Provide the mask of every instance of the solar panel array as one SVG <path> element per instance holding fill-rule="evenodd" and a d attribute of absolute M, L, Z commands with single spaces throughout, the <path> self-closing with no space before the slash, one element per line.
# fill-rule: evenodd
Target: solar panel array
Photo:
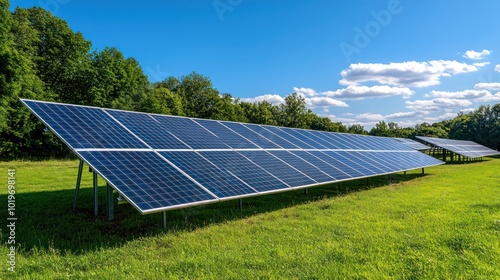
<path fill-rule="evenodd" d="M 473 158 L 477 158 L 487 156 L 500 155 L 500 152 L 476 143 L 472 141 L 460 140 L 447 139 L 437 138 L 431 137 L 417 136 L 417 138 L 433 145 L 455 153 L 466 157 Z"/>
<path fill-rule="evenodd" d="M 22 99 L 23 103 L 83 160 L 127 200 L 143 214 L 220 201 L 302 188 L 322 184 L 397 172 L 441 164 L 439 160 L 419 152 L 391 138 L 336 133 L 251 124 L 150 114 Z"/>
<path fill-rule="evenodd" d="M 417 141 L 411 139 L 405 138 L 400 138 L 394 137 L 394 139 L 416 150 L 422 151 L 431 149 L 430 148 L 430 147 Z"/>

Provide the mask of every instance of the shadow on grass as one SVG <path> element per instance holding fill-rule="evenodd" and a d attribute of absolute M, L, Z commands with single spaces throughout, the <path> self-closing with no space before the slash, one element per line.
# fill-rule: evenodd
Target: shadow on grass
<path fill-rule="evenodd" d="M 247 198 L 243 200 L 243 208 L 239 209 L 237 200 L 169 211 L 167 213 L 167 229 L 161 229 L 161 213 L 142 215 L 129 204 L 115 204 L 114 214 L 115 220 L 108 222 L 106 218 L 105 207 L 105 186 L 99 186 L 99 217 L 93 218 L 93 197 L 91 187 L 81 187 L 76 211 L 71 210 L 73 200 L 74 190 L 67 190 L 46 192 L 24 193 L 16 193 L 16 241 L 19 251 L 27 255 L 31 254 L 33 249 L 51 251 L 56 250 L 64 254 L 80 254 L 104 248 L 118 247 L 127 242 L 143 237 L 151 237 L 167 232 L 191 231 L 207 226 L 244 218 L 281 209 L 378 187 L 389 185 L 388 176 L 378 176 L 367 179 L 361 179 L 309 188 L 307 196 L 303 190 L 298 190 L 269 195 Z M 392 174 L 392 183 L 407 181 L 424 176 L 419 174 Z M 7 201 L 7 195 L 0 195 L 0 201 Z M 7 235 L 3 233 L 2 242 L 6 241 Z"/>

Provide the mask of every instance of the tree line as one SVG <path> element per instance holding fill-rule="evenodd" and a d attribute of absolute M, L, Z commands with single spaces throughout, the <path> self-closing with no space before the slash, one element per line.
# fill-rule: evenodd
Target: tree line
<path fill-rule="evenodd" d="M 136 59 L 126 58 L 117 48 L 107 47 L 102 50 L 92 49 L 92 44 L 79 32 L 73 32 L 65 21 L 56 17 L 42 8 L 17 9 L 10 13 L 8 0 L 0 0 L 0 115 L 0 158 L 4 160 L 26 158 L 63 158 L 70 155 L 70 151 L 53 135 L 43 134 L 44 125 L 19 102 L 19 98 L 42 100 L 153 113 L 301 128 L 330 131 L 412 138 L 416 135 L 436 136 L 445 138 L 470 139 L 496 149 L 500 148 L 500 125 L 499 120 L 500 104 L 491 107 L 485 106 L 468 114 L 459 114 L 454 120 L 433 124 L 422 124 L 412 128 L 402 128 L 394 123 L 380 122 L 368 132 L 359 125 L 346 126 L 327 117 L 319 116 L 308 109 L 304 98 L 294 92 L 287 96 L 284 103 L 275 105 L 265 101 L 252 103 L 240 100 L 227 93 L 221 93 L 214 87 L 209 78 L 195 72 L 179 77 L 169 77 L 160 82 L 150 83 Z M 491 138 L 497 134 L 496 140 Z"/>

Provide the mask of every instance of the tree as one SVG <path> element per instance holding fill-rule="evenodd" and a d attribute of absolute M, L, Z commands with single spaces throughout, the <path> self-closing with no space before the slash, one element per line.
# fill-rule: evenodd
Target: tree
<path fill-rule="evenodd" d="M 260 102 L 254 103 L 244 102 L 240 102 L 240 106 L 243 110 L 244 115 L 247 122 L 258 124 L 277 125 L 277 122 L 279 111 L 278 107 L 264 100 Z"/>
<path fill-rule="evenodd" d="M 367 135 L 368 134 L 368 130 L 367 132 L 362 125 L 358 124 L 354 124 L 350 126 L 349 127 L 347 130 L 348 133 L 357 134 Z"/>
<path fill-rule="evenodd" d="M 278 124 L 282 126 L 300 128 L 308 128 L 307 116 L 309 115 L 310 111 L 306 106 L 305 97 L 301 96 L 296 93 L 292 93 L 285 98 L 285 102 L 279 105 L 279 117 Z"/>
<path fill-rule="evenodd" d="M 25 45 L 25 40 L 29 41 L 29 38 L 15 36 L 18 31 L 28 27 L 19 25 L 17 21 L 8 10 L 9 5 L 7 1 L 0 0 L 0 36 L 3 40 L 0 40 L 0 101 L 1 105 L 0 112 L 0 158 L 9 159 L 25 157 L 47 157 L 66 149 L 61 144 L 54 136 L 41 137 L 43 125 L 19 102 L 19 98 L 44 99 L 49 101 L 52 97 L 44 88 L 44 84 L 36 74 L 36 66 L 32 61 L 30 48 Z M 27 34 L 32 34 L 28 30 Z"/>
<path fill-rule="evenodd" d="M 92 60 L 91 64 L 97 76 L 93 78 L 89 96 L 92 99 L 85 102 L 89 105 L 128 110 L 142 110 L 149 111 L 148 107 L 144 106 L 144 102 L 147 98 L 147 94 L 150 89 L 150 83 L 136 60 L 132 58 L 125 58 L 121 52 L 115 48 L 106 48 L 102 51 L 92 53 Z"/>
<path fill-rule="evenodd" d="M 391 137 L 392 135 L 388 125 L 384 122 L 386 121 L 380 121 L 370 130 L 369 134 L 375 136 L 382 136 Z"/>
<path fill-rule="evenodd" d="M 306 115 L 307 123 L 307 127 L 314 130 L 318 130 L 334 132 L 340 132 L 338 131 L 346 132 L 347 128 L 339 122 L 334 123 L 330 118 L 326 117 L 321 117 L 315 114 L 311 111 L 309 111 Z"/>
<path fill-rule="evenodd" d="M 220 99 L 219 92 L 213 88 L 211 81 L 206 77 L 194 72 L 189 75 L 181 77 L 180 84 L 175 89 L 175 93 L 179 94 L 183 99 L 184 111 L 188 117 L 192 117 L 205 118 L 209 119 L 214 117 L 216 115 L 217 105 Z"/>
<path fill-rule="evenodd" d="M 15 22 L 15 27 L 12 31 L 20 50 L 29 55 L 36 71 L 37 75 L 45 84 L 45 91 L 55 95 L 58 101 L 79 104 L 85 104 L 90 98 L 86 97 L 90 89 L 92 77 L 92 71 L 90 64 L 89 54 L 91 43 L 83 38 L 83 36 L 80 32 L 75 33 L 71 30 L 66 22 L 54 16 L 49 12 L 41 8 L 35 8 L 25 9 L 17 8 L 13 15 Z"/>
<path fill-rule="evenodd" d="M 150 92 L 143 104 L 144 107 L 148 108 L 147 112 L 159 114 L 175 115 L 180 116 L 184 115 L 183 109 L 182 100 L 178 95 L 172 92 L 168 88 L 164 88 L 158 84 Z"/>

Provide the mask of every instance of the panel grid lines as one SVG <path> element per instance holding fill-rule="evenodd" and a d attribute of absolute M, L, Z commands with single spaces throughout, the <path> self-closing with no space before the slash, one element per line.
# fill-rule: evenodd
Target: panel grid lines
<path fill-rule="evenodd" d="M 417 151 L 391 138 L 378 137 L 292 128 L 161 115 L 21 99 L 23 103 L 51 130 L 85 162 L 143 214 L 245 197 L 285 191 L 327 183 L 337 182 L 442 164 L 439 160 Z"/>

